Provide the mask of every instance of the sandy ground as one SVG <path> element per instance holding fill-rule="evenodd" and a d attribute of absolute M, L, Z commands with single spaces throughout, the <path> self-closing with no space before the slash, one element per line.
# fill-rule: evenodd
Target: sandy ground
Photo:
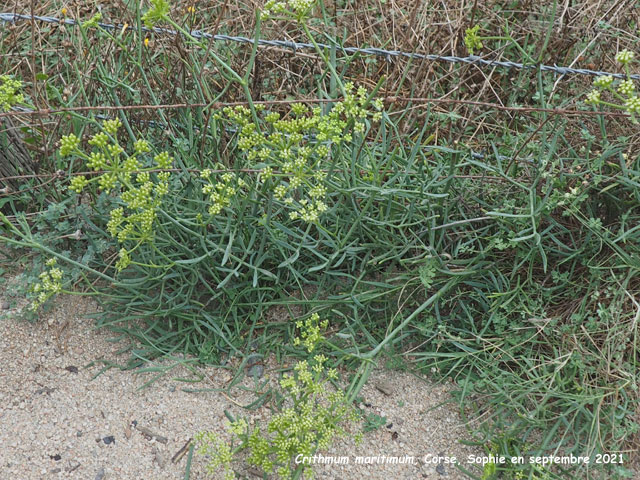
<path fill-rule="evenodd" d="M 248 390 L 234 387 L 229 393 L 211 392 L 188 393 L 184 388 L 226 388 L 234 371 L 218 368 L 200 368 L 208 380 L 195 385 L 173 380 L 190 374 L 183 366 L 148 387 L 141 388 L 153 375 L 149 373 L 138 374 L 113 368 L 99 375 L 103 364 L 88 365 L 95 359 L 126 360 L 114 354 L 122 346 L 109 341 L 110 333 L 92 330 L 92 322 L 83 316 L 96 308 L 92 302 L 78 297 L 61 297 L 53 310 L 35 323 L 17 320 L 14 307 L 0 297 L 0 447 L 0 477 L 19 480 L 52 479 L 183 479 L 185 474 L 186 456 L 173 462 L 172 458 L 196 432 L 204 429 L 224 432 L 225 419 L 224 410 L 259 421 L 270 416 L 266 406 L 252 412 L 240 408 L 256 398 L 249 390 L 256 384 L 248 377 L 242 383 Z M 387 425 L 365 435 L 363 443 L 356 447 L 351 438 L 339 439 L 324 456 L 348 457 L 348 465 L 323 465 L 316 468 L 318 479 L 462 479 L 467 477 L 449 464 L 424 463 L 424 456 L 456 456 L 465 465 L 468 454 L 482 455 L 482 451 L 464 446 L 458 441 L 468 435 L 448 395 L 448 387 L 425 382 L 409 374 L 377 369 L 362 392 L 365 410 L 387 417 Z M 355 464 L 357 456 L 370 457 L 378 455 L 404 457 L 415 456 L 414 464 Z M 207 476 L 204 459 L 194 454 L 190 479 L 220 478 Z M 264 378 L 278 379 L 273 361 L 267 360 Z M 258 479 L 238 466 L 238 473 Z M 145 428 L 159 437 L 144 436 Z"/>

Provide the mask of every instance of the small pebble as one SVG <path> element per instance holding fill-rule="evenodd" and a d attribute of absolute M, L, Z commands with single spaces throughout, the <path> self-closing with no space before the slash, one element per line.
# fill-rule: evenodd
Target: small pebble
<path fill-rule="evenodd" d="M 446 471 L 444 465 L 440 464 L 438 464 L 436 468 L 436 472 L 441 475 L 446 475 Z"/>
<path fill-rule="evenodd" d="M 257 379 L 262 377 L 264 373 L 264 367 L 262 363 L 263 361 L 263 355 L 259 354 L 252 354 L 247 357 L 247 362 L 248 374 L 249 376 Z"/>
<path fill-rule="evenodd" d="M 95 480 L 103 480 L 105 476 L 105 472 L 104 468 L 100 468 L 95 477 Z"/>
<path fill-rule="evenodd" d="M 115 437 L 113 436 L 107 436 L 102 439 L 104 443 L 108 445 L 112 443 L 115 443 Z"/>
<path fill-rule="evenodd" d="M 161 450 L 154 446 L 153 451 L 154 455 L 154 459 L 158 465 L 163 470 L 167 462 L 167 458 L 166 457 L 162 452 Z"/>
<path fill-rule="evenodd" d="M 263 356 L 260 354 L 252 354 L 247 357 L 247 363 L 248 367 L 250 367 L 263 361 Z"/>
<path fill-rule="evenodd" d="M 258 378 L 258 379 L 262 377 L 264 373 L 264 366 L 260 364 L 257 364 L 253 365 L 249 368 L 248 373 L 249 376 L 254 378 Z"/>
<path fill-rule="evenodd" d="M 390 383 L 384 380 L 376 380 L 374 384 L 375 388 L 379 390 L 381 392 L 388 396 L 392 395 L 393 391 L 393 388 Z"/>
<path fill-rule="evenodd" d="M 9 310 L 10 308 L 10 303 L 6 301 L 2 302 L 2 309 L 5 310 Z"/>

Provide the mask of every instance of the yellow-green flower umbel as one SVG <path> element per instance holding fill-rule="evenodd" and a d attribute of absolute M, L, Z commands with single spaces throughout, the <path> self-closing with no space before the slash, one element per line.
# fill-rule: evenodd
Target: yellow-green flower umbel
<path fill-rule="evenodd" d="M 122 205 L 112 210 L 107 225 L 108 232 L 121 244 L 130 241 L 139 243 L 153 240 L 153 227 L 162 199 L 169 192 L 170 168 L 173 160 L 166 151 L 155 155 L 152 162 L 145 156 L 152 150 L 150 144 L 144 139 L 137 139 L 133 144 L 134 154 L 127 155 L 124 148 L 118 143 L 118 132 L 123 123 L 117 118 L 103 122 L 102 130 L 89 139 L 88 143 L 94 150 L 87 154 L 80 147 L 80 139 L 73 134 L 61 137 L 60 156 L 74 155 L 85 161 L 88 168 L 101 173 L 90 178 L 83 176 L 75 176 L 70 180 L 69 190 L 79 194 L 90 184 L 96 184 L 102 191 L 116 195 L 121 200 Z M 130 251 L 122 245 L 116 269 L 121 270 L 131 263 Z"/>
<path fill-rule="evenodd" d="M 333 368 L 327 368 L 328 358 L 322 354 L 315 354 L 310 361 L 304 360 L 298 362 L 291 373 L 284 374 L 280 381 L 284 400 L 282 409 L 270 418 L 265 431 L 258 426 L 252 428 L 245 420 L 236 420 L 230 423 L 228 429 L 238 441 L 230 445 L 222 440 L 219 435 L 209 432 L 197 434 L 196 440 L 201 445 L 199 451 L 210 456 L 209 467 L 213 471 L 223 469 L 226 474 L 232 470 L 231 463 L 234 454 L 248 449 L 247 462 L 267 474 L 275 473 L 281 478 L 289 479 L 294 478 L 311 478 L 313 473 L 310 465 L 295 464 L 295 459 L 301 456 L 311 457 L 316 451 L 328 449 L 334 438 L 345 434 L 344 424 L 358 420 L 358 415 L 341 389 L 334 389 L 329 382 L 337 380 L 337 371 Z M 302 337 L 297 344 L 304 344 L 308 352 L 314 351 L 323 338 L 320 329 L 326 328 L 328 322 L 320 319 L 318 314 L 313 314 L 308 320 L 295 323 L 301 328 Z"/>
<path fill-rule="evenodd" d="M 0 110 L 7 112 L 15 105 L 24 102 L 24 96 L 18 92 L 22 85 L 20 81 L 14 79 L 7 75 L 0 75 Z"/>
<path fill-rule="evenodd" d="M 364 87 L 357 88 L 350 82 L 344 86 L 346 94 L 344 100 L 336 102 L 327 113 L 318 107 L 310 108 L 303 104 L 293 104 L 289 113 L 284 116 L 277 112 L 260 111 L 265 127 L 259 128 L 250 110 L 242 106 L 225 108 L 217 118 L 227 120 L 239 130 L 237 145 L 248 161 L 260 169 L 259 181 L 287 211 L 286 215 L 290 220 L 308 223 L 318 223 L 324 213 L 330 209 L 329 192 L 327 187 L 326 170 L 330 164 L 331 147 L 350 142 L 354 135 L 364 135 L 370 123 L 379 121 L 382 116 L 382 101 L 378 99 L 371 102 Z M 228 205 L 234 193 L 229 188 L 228 182 L 219 182 L 217 187 L 211 184 L 204 187 L 212 203 L 210 209 L 212 214 L 218 213 Z"/>
<path fill-rule="evenodd" d="M 465 34 L 464 41 L 468 51 L 470 55 L 473 55 L 475 51 L 483 48 L 483 44 L 478 34 L 480 27 L 481 26 L 477 25 L 476 26 L 466 29 Z"/>
<path fill-rule="evenodd" d="M 35 294 L 35 300 L 31 303 L 30 310 L 35 311 L 48 300 L 62 291 L 62 284 L 63 272 L 57 265 L 56 258 L 51 258 L 45 264 L 48 269 L 42 272 L 39 276 L 39 281 L 31 287 L 32 294 Z"/>
<path fill-rule="evenodd" d="M 169 11 L 170 6 L 168 0 L 151 0 L 151 8 L 145 12 L 141 19 L 145 24 L 146 28 L 153 28 L 156 24 L 161 22 L 167 18 Z"/>

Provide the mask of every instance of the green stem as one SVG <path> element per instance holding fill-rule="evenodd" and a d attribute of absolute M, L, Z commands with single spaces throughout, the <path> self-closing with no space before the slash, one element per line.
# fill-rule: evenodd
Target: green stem
<path fill-rule="evenodd" d="M 459 281 L 457 278 L 453 278 L 419 307 L 401 323 L 380 343 L 374 349 L 367 353 L 359 356 L 362 359 L 373 359 L 382 349 L 392 339 L 415 318 L 428 307 L 432 305 L 437 300 L 445 293 L 453 287 Z"/>
<path fill-rule="evenodd" d="M 228 65 L 218 56 L 214 52 L 209 52 L 212 56 L 221 67 L 226 71 L 239 83 L 244 86 L 246 81 L 241 77 Z M 204 47 L 204 43 L 202 41 L 198 41 L 192 34 L 177 23 L 167 16 L 163 19 L 186 37 L 190 39 L 196 44 L 202 48 Z"/>
<path fill-rule="evenodd" d="M 101 278 L 110 282 L 116 282 L 113 278 L 76 261 L 52 250 L 45 246 L 37 242 L 30 240 L 25 240 L 21 241 L 8 238 L 4 236 L 0 236 L 0 240 L 10 244 L 41 251 L 64 261 L 89 272 Z M 24 239 L 25 235 L 20 232 L 12 224 L 12 230 Z M 9 224 L 10 223 L 4 214 L 0 213 L 2 220 Z"/>
<path fill-rule="evenodd" d="M 329 60 L 317 43 L 311 33 L 306 23 L 303 21 L 301 24 L 308 38 L 313 45 L 317 53 L 323 61 L 327 66 L 336 80 L 341 92 L 344 97 L 346 97 L 346 91 L 344 87 L 343 83 L 338 74 L 333 64 Z"/>

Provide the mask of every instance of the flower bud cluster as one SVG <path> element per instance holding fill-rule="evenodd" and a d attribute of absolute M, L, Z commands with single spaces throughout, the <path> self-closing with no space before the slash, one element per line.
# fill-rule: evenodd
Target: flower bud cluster
<path fill-rule="evenodd" d="M 103 121 L 102 130 L 91 137 L 87 142 L 94 150 L 87 154 L 80 147 L 80 139 L 73 134 L 61 137 L 60 156 L 74 155 L 85 161 L 88 168 L 101 173 L 89 179 L 84 176 L 75 176 L 70 180 L 69 190 L 79 194 L 91 183 L 96 183 L 102 191 L 117 195 L 123 204 L 110 212 L 110 218 L 107 224 L 107 231 L 120 243 L 133 240 L 138 243 L 153 240 L 153 227 L 162 198 L 168 194 L 171 173 L 167 171 L 153 173 L 156 169 L 169 170 L 173 160 L 166 151 L 154 156 L 153 161 L 144 161 L 145 155 L 151 151 L 149 143 L 142 138 L 134 142 L 134 153 L 130 155 L 125 154 L 125 150 L 117 141 L 118 130 L 122 127 L 121 120 L 117 119 Z M 131 263 L 130 251 L 123 247 L 120 251 L 116 268 L 121 271 Z"/>
<path fill-rule="evenodd" d="M 212 170 L 208 169 L 203 170 L 200 175 L 206 182 L 201 191 L 207 196 L 210 203 L 208 210 L 209 214 L 213 216 L 220 214 L 224 208 L 229 206 L 235 195 L 247 186 L 245 181 L 232 172 L 224 171 L 223 167 L 219 165 L 219 169 L 225 172 L 221 174 L 214 174 Z"/>
<path fill-rule="evenodd" d="M 296 322 L 296 326 L 300 331 L 300 336 L 294 339 L 294 345 L 296 346 L 303 345 L 310 354 L 323 339 L 322 331 L 328 327 L 328 321 L 326 320 L 320 321 L 319 314 L 315 313 L 305 320 L 299 320 Z"/>
<path fill-rule="evenodd" d="M 153 28 L 157 24 L 167 19 L 169 14 L 170 6 L 168 0 L 150 0 L 151 8 L 145 12 L 141 19 L 144 23 L 147 28 Z"/>
<path fill-rule="evenodd" d="M 81 23 L 81 27 L 84 29 L 95 28 L 99 25 L 99 23 L 102 19 L 102 15 L 99 11 L 98 13 L 94 14 L 90 19 Z"/>
<path fill-rule="evenodd" d="M 624 110 L 630 114 L 634 122 L 637 122 L 635 115 L 640 113 L 640 97 L 636 92 L 635 85 L 631 77 L 616 83 L 612 75 L 604 75 L 596 78 L 593 83 L 594 89 L 587 94 L 585 103 L 596 106 L 599 105 L 605 105 Z M 629 65 L 634 60 L 634 52 L 625 49 L 619 52 L 615 58 L 624 68 L 628 77 L 630 73 Z M 602 98 L 604 92 L 608 92 L 618 102 L 614 103 L 606 101 Z"/>
<path fill-rule="evenodd" d="M 208 473 L 212 475 L 222 470 L 224 473 L 224 479 L 229 480 L 236 479 L 231 465 L 232 457 L 231 447 L 219 437 L 219 435 L 213 432 L 199 432 L 193 437 L 198 445 L 198 453 L 204 456 L 209 456 L 209 460 L 207 467 Z"/>
<path fill-rule="evenodd" d="M 7 75 L 0 75 L 0 110 L 4 112 L 10 111 L 11 107 L 24 101 L 24 96 L 18 92 L 22 85 L 20 81 L 14 79 Z"/>
<path fill-rule="evenodd" d="M 369 122 L 381 120 L 383 104 L 379 98 L 370 103 L 366 89 L 362 87 L 357 88 L 349 82 L 345 86 L 346 95 L 343 100 L 334 104 L 328 112 L 323 112 L 320 107 L 310 108 L 301 103 L 291 105 L 290 112 L 283 117 L 277 112 L 265 112 L 263 106 L 257 105 L 262 121 L 257 125 L 250 110 L 244 106 L 226 107 L 217 118 L 225 120 L 234 125 L 239 132 L 237 146 L 244 153 L 252 168 L 255 164 L 262 169 L 259 178 L 273 194 L 275 199 L 283 203 L 289 210 L 288 217 L 293 220 L 301 220 L 308 223 L 317 223 L 323 213 L 329 210 L 328 191 L 326 184 L 326 171 L 329 167 L 331 147 L 351 142 L 355 133 L 363 135 Z"/>
<path fill-rule="evenodd" d="M 56 266 L 56 258 L 50 258 L 45 265 L 49 268 L 39 275 L 39 281 L 31 287 L 32 293 L 35 294 L 35 299 L 30 306 L 31 311 L 35 311 L 48 300 L 48 299 L 62 291 L 62 283 L 63 273 L 61 269 Z"/>
<path fill-rule="evenodd" d="M 298 21 L 303 21 L 309 16 L 317 0 L 268 0 L 260 13 L 262 19 L 266 19 L 275 16 L 281 16 L 294 19 Z"/>
<path fill-rule="evenodd" d="M 271 417 L 263 434 L 259 426 L 251 428 L 245 420 L 236 420 L 228 425 L 228 430 L 240 441 L 240 445 L 233 450 L 216 435 L 211 433 L 199 433 L 197 440 L 206 444 L 198 451 L 211 454 L 210 468 L 231 471 L 231 459 L 228 452 L 237 453 L 249 449 L 248 463 L 260 469 L 266 474 L 276 473 L 280 478 L 299 478 L 295 468 L 303 469 L 303 478 L 311 478 L 313 474 L 311 465 L 297 465 L 294 460 L 300 456 L 309 457 L 320 451 L 329 448 L 334 437 L 345 435 L 344 423 L 358 421 L 357 412 L 350 404 L 342 390 L 329 388 L 329 382 L 338 379 L 336 369 L 324 367 L 329 358 L 321 354 L 316 354 L 309 360 L 298 361 L 291 374 L 284 374 L 280 382 L 285 400 L 282 410 Z M 323 339 L 321 329 L 327 329 L 327 320 L 320 320 L 319 315 L 313 314 L 308 320 L 296 322 L 302 336 L 296 344 L 304 344 L 308 352 L 312 352 Z"/>
<path fill-rule="evenodd" d="M 482 38 L 478 34 L 481 25 L 474 25 L 476 26 L 466 29 L 465 34 L 464 40 L 466 48 L 470 55 L 473 55 L 475 51 L 483 48 Z"/>
<path fill-rule="evenodd" d="M 78 137 L 74 134 L 68 134 L 70 135 L 63 136 L 60 141 L 61 144 L 60 149 L 60 156 L 65 157 L 77 151 L 80 141 Z"/>

